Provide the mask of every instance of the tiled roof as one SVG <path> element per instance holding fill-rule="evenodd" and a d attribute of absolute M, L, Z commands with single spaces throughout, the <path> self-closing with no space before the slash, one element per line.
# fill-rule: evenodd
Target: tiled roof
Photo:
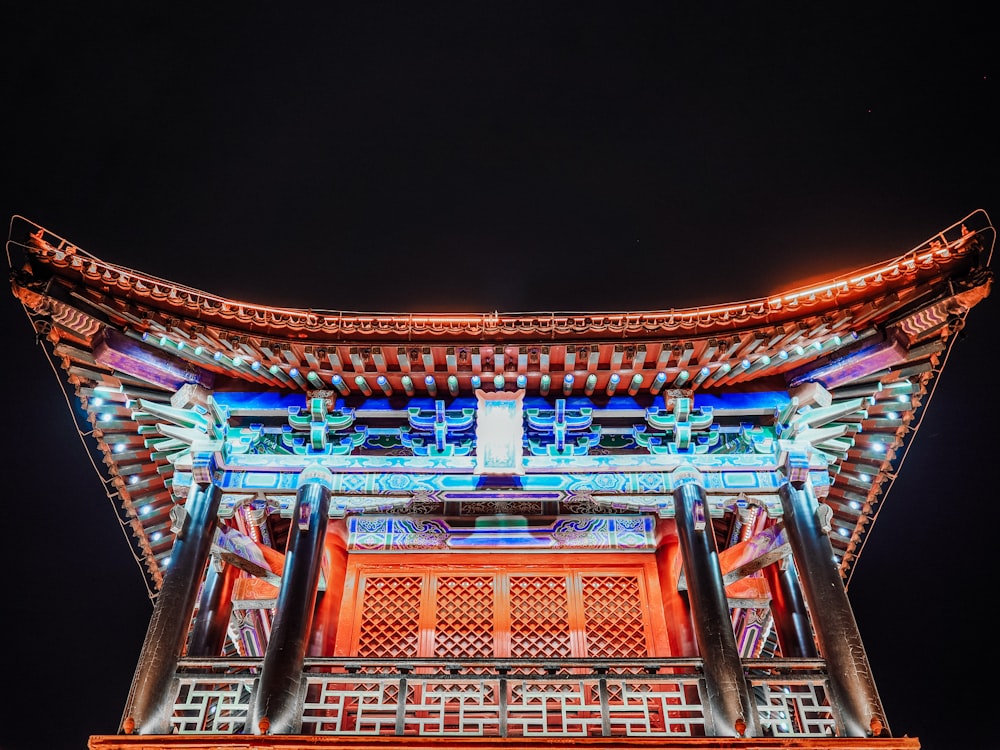
<path fill-rule="evenodd" d="M 859 555 L 869 522 L 888 487 L 951 346 L 970 309 L 989 294 L 992 276 L 989 267 L 995 232 L 984 212 L 976 212 L 912 249 L 883 262 L 768 298 L 695 308 L 646 311 L 447 314 L 375 314 L 273 307 L 220 297 L 103 261 L 44 228 L 15 216 L 8 248 L 12 261 L 12 284 L 37 332 L 44 335 L 91 422 L 111 485 L 119 495 L 154 584 L 159 584 L 161 563 L 171 547 L 172 465 L 156 434 L 155 420 L 134 407 L 141 401 L 166 404 L 185 383 L 222 391 L 276 390 L 288 394 L 330 393 L 355 409 L 380 398 L 389 409 L 405 409 L 409 399 L 463 399 L 478 389 L 521 389 L 538 399 L 570 398 L 598 409 L 648 409 L 669 394 L 690 395 L 696 404 L 711 404 L 726 393 L 728 419 L 771 420 L 752 408 L 742 417 L 732 398 L 742 394 L 750 405 L 754 394 L 820 385 L 836 403 L 863 397 L 866 408 L 849 416 L 846 439 L 832 453 L 832 481 L 826 501 L 834 509 L 834 545 L 847 575 Z"/>

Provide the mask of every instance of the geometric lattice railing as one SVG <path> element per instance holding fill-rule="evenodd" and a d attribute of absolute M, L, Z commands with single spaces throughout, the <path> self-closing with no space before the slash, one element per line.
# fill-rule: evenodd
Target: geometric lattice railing
<path fill-rule="evenodd" d="M 797 671 L 777 668 L 770 664 L 768 669 L 751 669 L 748 675 L 753 691 L 763 732 L 769 736 L 782 737 L 799 737 L 836 736 L 836 718 L 830 702 L 825 680 L 820 670 L 801 669 Z"/>
<path fill-rule="evenodd" d="M 701 660 L 680 658 L 595 660 L 481 659 L 450 660 L 432 659 L 393 660 L 362 658 L 319 658 L 306 660 L 301 735 L 378 736 L 469 736 L 522 738 L 591 737 L 705 737 L 707 720 L 702 701 Z M 836 716 L 829 703 L 822 660 L 745 660 L 764 734 L 777 737 L 836 737 Z M 174 705 L 173 728 L 178 734 L 245 734 L 261 659 L 184 659 L 178 674 L 180 688 Z"/>

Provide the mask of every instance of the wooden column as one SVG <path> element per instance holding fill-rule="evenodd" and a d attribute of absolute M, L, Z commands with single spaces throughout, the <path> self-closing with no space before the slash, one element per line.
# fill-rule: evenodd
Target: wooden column
<path fill-rule="evenodd" d="M 213 657 L 220 656 L 226 642 L 232 610 L 232 594 L 239 569 L 214 556 L 209 564 L 188 643 L 188 655 L 194 657 Z"/>
<path fill-rule="evenodd" d="M 658 576 L 671 656 L 698 656 L 699 652 L 691 617 L 691 610 L 688 597 L 677 589 L 683 564 L 675 523 L 672 519 L 656 518 L 656 549 L 655 556 Z"/>
<path fill-rule="evenodd" d="M 818 654 L 813 636 L 808 614 L 799 583 L 793 560 L 787 557 L 763 568 L 763 572 L 768 584 L 771 596 L 771 612 L 782 656 L 792 658 L 816 658 Z"/>
<path fill-rule="evenodd" d="M 335 647 L 346 578 L 348 555 L 348 531 L 346 519 L 332 517 L 329 524 L 325 542 L 325 559 L 329 562 L 325 572 L 326 580 L 326 588 L 316 609 L 316 621 L 312 630 L 312 641 L 309 652 L 310 656 L 331 656 L 335 654 Z M 333 510 L 330 515 L 336 515 Z"/>
<path fill-rule="evenodd" d="M 711 736 L 730 737 L 760 735 L 756 708 L 742 665 L 735 638 L 712 525 L 704 489 L 693 482 L 687 482 L 674 489 L 675 520 L 683 559 L 695 634 L 704 663 L 705 693 L 703 697 L 709 720 Z"/>
<path fill-rule="evenodd" d="M 125 733 L 152 734 L 169 734 L 171 730 L 171 717 L 178 687 L 176 676 L 177 664 L 182 652 L 214 535 L 216 519 L 222 492 L 214 483 L 201 483 L 194 481 L 184 505 L 183 521 L 174 541 L 169 565 L 152 614 L 140 655 L 132 685 L 123 726 Z"/>
<path fill-rule="evenodd" d="M 251 727 L 254 734 L 295 734 L 300 730 L 303 687 L 302 669 L 307 650 L 316 601 L 321 561 L 329 518 L 329 508 L 333 477 L 327 469 L 318 465 L 307 467 L 300 475 L 295 508 L 275 614 L 259 680 L 255 691 Z"/>
<path fill-rule="evenodd" d="M 820 652 L 826 663 L 832 703 L 838 707 L 847 737 L 864 737 L 879 733 L 885 724 L 884 714 L 857 626 L 834 556 L 833 550 L 810 483 L 804 480 L 797 489 L 792 482 L 785 482 L 779 489 L 785 527 L 801 583 L 802 590 L 811 613 Z"/>

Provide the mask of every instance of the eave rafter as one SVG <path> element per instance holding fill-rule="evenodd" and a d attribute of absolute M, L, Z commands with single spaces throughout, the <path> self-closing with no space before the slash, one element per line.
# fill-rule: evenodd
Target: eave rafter
<path fill-rule="evenodd" d="M 438 400 L 452 413 L 477 391 L 522 389 L 545 402 L 533 435 L 537 457 L 633 450 L 654 432 L 668 455 L 732 449 L 766 451 L 770 441 L 795 439 L 829 462 L 826 500 L 833 509 L 833 543 L 845 570 L 855 563 L 871 518 L 885 494 L 929 390 L 968 311 L 990 294 L 993 229 L 984 213 L 978 211 L 901 256 L 824 282 L 767 298 L 714 307 L 620 313 L 377 315 L 269 307 L 222 298 L 99 260 L 40 226 L 17 218 L 8 247 L 25 255 L 12 274 L 13 287 L 37 332 L 46 338 L 91 421 L 111 482 L 121 496 L 154 580 L 171 545 L 169 510 L 178 500 L 177 465 L 185 466 L 192 446 L 203 438 L 227 444 L 227 460 L 252 452 L 250 446 L 266 437 L 253 429 L 250 417 L 220 433 L 226 415 L 205 411 L 210 425 L 177 423 L 166 413 L 172 407 L 190 409 L 198 391 L 273 392 L 300 404 L 296 418 L 286 419 L 289 438 L 306 456 L 334 445 L 343 455 L 387 449 L 409 451 L 418 443 L 430 453 L 461 453 L 468 434 L 452 419 L 420 421 L 409 448 L 386 438 L 377 414 L 436 414 Z M 792 395 L 798 402 L 784 413 L 726 404 L 732 423 L 715 433 L 715 417 L 704 426 L 686 412 L 671 424 L 678 399 L 692 398 L 692 410 L 719 416 L 719 398 L 774 391 Z M 324 398 L 327 416 L 350 413 L 357 424 L 340 429 L 315 418 L 305 399 Z M 633 433 L 627 424 L 642 423 L 649 408 L 657 408 L 650 430 Z M 821 385 L 830 397 L 827 404 L 802 390 Z M 383 508 L 400 509 L 408 500 L 383 495 Z M 740 432 L 732 426 L 741 420 L 757 426 Z M 593 423 L 576 425 L 588 409 Z M 773 433 L 758 429 L 768 419 Z"/>

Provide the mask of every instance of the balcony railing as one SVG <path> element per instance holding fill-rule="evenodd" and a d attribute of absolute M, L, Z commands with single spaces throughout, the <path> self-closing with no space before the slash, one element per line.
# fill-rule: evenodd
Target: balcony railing
<path fill-rule="evenodd" d="M 700 658 L 577 660 L 514 659 L 411 659 L 307 658 L 302 678 L 301 735 L 362 736 L 518 737 L 523 738 L 580 737 L 704 737 L 707 733 Z M 837 713 L 830 703 L 825 666 L 821 660 L 761 659 L 743 662 L 754 697 L 763 734 L 776 737 L 837 737 Z M 183 659 L 178 669 L 179 689 L 171 721 L 178 734 L 249 734 L 253 692 L 261 665 L 261 659 Z"/>

